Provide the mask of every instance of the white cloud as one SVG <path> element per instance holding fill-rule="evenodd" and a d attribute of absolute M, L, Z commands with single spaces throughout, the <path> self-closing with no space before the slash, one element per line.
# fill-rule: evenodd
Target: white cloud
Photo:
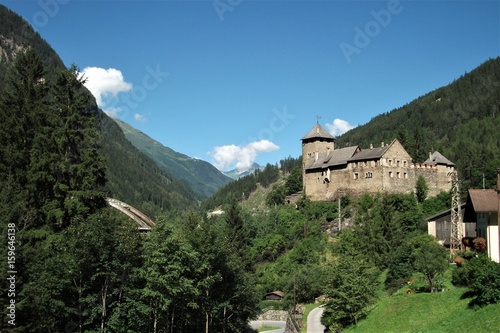
<path fill-rule="evenodd" d="M 119 93 L 132 91 L 132 84 L 125 81 L 121 71 L 113 68 L 106 69 L 97 67 L 87 67 L 81 72 L 86 80 L 85 86 L 87 87 L 96 99 L 98 106 L 102 108 L 106 108 L 106 105 L 114 99 L 116 99 Z M 113 107 L 113 110 L 105 110 L 109 113 L 116 115 L 119 109 Z"/>
<path fill-rule="evenodd" d="M 139 122 L 144 122 L 148 119 L 145 116 L 138 113 L 137 112 L 134 116 L 134 119 Z"/>
<path fill-rule="evenodd" d="M 106 114 L 112 118 L 116 118 L 118 117 L 118 113 L 122 110 L 120 108 L 116 107 L 108 107 L 104 110 L 103 110 Z"/>
<path fill-rule="evenodd" d="M 267 140 L 261 140 L 259 141 L 252 142 L 244 146 L 231 145 L 219 146 L 214 147 L 213 151 L 209 152 L 210 157 L 211 156 L 215 166 L 221 170 L 229 170 L 233 164 L 238 171 L 244 171 L 250 168 L 260 153 L 264 153 L 274 151 L 280 149 L 277 145 Z"/>
<path fill-rule="evenodd" d="M 349 124 L 347 121 L 343 120 L 337 118 L 336 120 L 335 118 L 332 124 L 328 123 L 325 126 L 329 133 L 333 135 L 334 136 L 338 136 L 356 127 Z"/>

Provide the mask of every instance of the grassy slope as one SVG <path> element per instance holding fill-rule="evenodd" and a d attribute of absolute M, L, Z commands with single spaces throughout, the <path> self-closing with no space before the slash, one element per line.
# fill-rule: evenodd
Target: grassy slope
<path fill-rule="evenodd" d="M 491 305 L 477 309 L 468 308 L 469 299 L 462 299 L 462 295 L 466 292 L 467 288 L 456 288 L 450 282 L 452 270 L 448 270 L 444 276 L 446 291 L 437 293 L 418 293 L 406 294 L 406 286 L 391 296 L 384 292 L 382 286 L 379 291 L 379 300 L 366 319 L 359 322 L 357 326 L 344 330 L 345 333 L 441 333 L 500 332 L 500 304 Z M 306 304 L 306 312 L 303 318 L 304 324 L 307 323 L 307 314 L 319 304 Z M 307 332 L 306 324 L 300 332 Z M 416 279 L 421 280 L 421 277 Z"/>
<path fill-rule="evenodd" d="M 447 292 L 430 294 L 398 294 L 380 301 L 367 318 L 359 323 L 356 327 L 347 330 L 344 332 L 395 332 L 399 333 L 408 332 L 500 332 L 500 304 L 493 305 L 477 310 L 467 309 L 468 299 L 460 299 L 466 289 L 453 289 Z"/>
<path fill-rule="evenodd" d="M 500 304 L 491 305 L 480 309 L 469 309 L 467 306 L 469 299 L 460 299 L 467 289 L 461 288 L 455 288 L 450 286 L 448 291 L 433 294 L 427 293 L 406 294 L 404 288 L 392 296 L 385 296 L 379 301 L 366 319 L 360 322 L 357 326 L 344 331 L 349 333 L 366 332 L 402 333 L 433 332 L 452 332 L 456 333 L 463 332 L 500 332 Z"/>
<path fill-rule="evenodd" d="M 249 195 L 248 199 L 242 201 L 241 206 L 245 209 L 249 211 L 264 211 L 269 208 L 266 205 L 266 200 L 267 196 L 274 186 L 284 184 L 285 180 L 284 176 L 281 175 L 279 180 L 275 183 L 271 185 L 266 188 L 259 184 L 257 185 L 257 189 Z"/>

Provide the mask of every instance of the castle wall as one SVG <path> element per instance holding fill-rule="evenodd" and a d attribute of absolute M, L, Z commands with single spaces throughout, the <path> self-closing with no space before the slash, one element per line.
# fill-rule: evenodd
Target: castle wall
<path fill-rule="evenodd" d="M 437 166 L 433 165 L 415 164 L 415 179 L 422 175 L 426 181 L 429 189 L 428 192 L 428 197 L 436 196 L 441 192 L 448 192 L 451 188 L 451 173 L 455 171 L 454 167 L 439 165 Z"/>
<path fill-rule="evenodd" d="M 359 196 L 365 193 L 375 194 L 379 192 L 394 193 L 415 193 L 416 183 L 418 178 L 421 174 L 425 179 L 429 189 L 428 196 L 436 196 L 442 191 L 449 191 L 451 187 L 450 172 L 454 171 L 453 167 L 430 165 L 413 164 L 410 154 L 396 141 L 380 159 L 350 162 L 342 167 L 325 169 L 307 170 L 304 174 L 304 180 L 305 194 L 313 201 L 331 201 L 343 195 Z"/>

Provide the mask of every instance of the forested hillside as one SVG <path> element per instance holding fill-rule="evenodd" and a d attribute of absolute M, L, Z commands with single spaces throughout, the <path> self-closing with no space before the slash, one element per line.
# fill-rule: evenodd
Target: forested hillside
<path fill-rule="evenodd" d="M 73 332 L 173 332 L 242 333 L 251 332 L 247 322 L 268 306 L 291 310 L 294 303 L 312 302 L 317 296 L 326 296 L 324 323 L 335 333 L 356 325 L 376 307 L 377 298 L 399 290 L 398 298 L 406 297 L 406 287 L 413 293 L 426 293 L 445 289 L 444 277 L 447 270 L 464 294 L 455 296 L 470 300 L 469 304 L 486 308 L 500 301 L 500 266 L 489 259 L 481 246 L 461 254 L 463 267 L 449 267 L 449 253 L 426 233 L 426 216 L 449 207 L 451 200 L 447 193 L 420 202 L 411 194 L 389 194 L 365 195 L 356 199 L 344 197 L 338 202 L 312 202 L 302 196 L 295 205 L 284 205 L 285 195 L 301 190 L 301 159 L 288 158 L 220 189 L 198 209 L 185 209 L 198 199 L 183 182 L 174 181 L 127 141 L 117 124 L 99 110 L 76 67 L 50 66 L 37 49 L 26 44 L 6 43 L 1 46 L 9 56 L 2 58 L 0 69 L 4 76 L 0 92 L 0 233 L 4 239 L 0 244 L 0 251 L 6 255 L 0 265 L 1 312 L 0 331 L 20 333 Z M 159 215 L 150 233 L 143 235 L 129 219 L 106 206 L 104 198 L 110 194 Z M 24 21 L 9 17 L 15 14 L 0 6 L 0 40 L 6 40 L 8 26 L 4 22 L 27 25 L 21 30 L 27 40 L 40 38 Z M 263 210 L 255 210 L 239 205 L 258 185 L 270 189 Z M 262 302 L 264 294 L 276 290 L 284 291 L 283 302 Z M 209 217 L 205 210 L 220 206 L 225 213 Z M 492 327 L 499 327 L 498 316 L 483 316 Z"/>
<path fill-rule="evenodd" d="M 185 209 L 195 205 L 199 197 L 185 182 L 176 179 L 159 168 L 153 161 L 137 150 L 124 136 L 118 125 L 105 114 L 98 109 L 94 99 L 84 87 L 84 93 L 89 96 L 88 107 L 94 110 L 102 134 L 99 141 L 100 151 L 105 158 L 106 172 L 107 181 L 104 189 L 108 195 L 131 204 L 153 217 L 164 211 L 175 209 Z M 57 54 L 28 23 L 19 16 L 5 7 L 0 5 L 0 94 L 4 89 L 7 82 L 7 74 L 17 55 L 23 52 L 29 47 L 33 48 L 39 55 L 43 63 L 45 73 L 43 78 L 47 83 L 52 82 L 57 71 L 66 68 Z"/>
<path fill-rule="evenodd" d="M 0 227 L 4 240 L 0 245 L 1 251 L 7 255 L 0 270 L 1 308 L 0 331 L 25 333 L 48 332 L 193 332 L 244 332 L 248 329 L 247 320 L 257 311 L 250 257 L 240 234 L 243 222 L 237 205 L 225 219 L 207 222 L 196 215 L 182 212 L 189 207 L 195 207 L 198 198 L 186 184 L 167 175 L 126 140 L 118 125 L 98 109 L 94 99 L 83 85 L 84 79 L 75 66 L 66 69 L 59 60 L 58 66 L 47 66 L 47 57 L 58 56 L 52 51 L 42 56 L 28 41 L 39 37 L 27 24 L 5 8 L 0 6 L 0 23 L 15 21 L 14 25 L 25 25 L 21 31 L 27 44 L 2 44 L 1 72 L 5 79 L 0 87 Z M 137 232 L 137 226 L 127 217 L 106 206 L 105 198 L 110 195 L 135 205 L 156 217 L 156 227 L 146 236 Z M 0 40 L 10 34 L 2 25 Z"/>
<path fill-rule="evenodd" d="M 183 210 L 195 207 L 201 196 L 193 191 L 187 182 L 174 178 L 163 170 L 151 159 L 141 152 L 126 139 L 117 123 L 104 113 L 100 113 L 101 119 L 100 125 L 102 133 L 101 147 L 100 151 L 106 159 L 108 181 L 106 187 L 111 196 L 135 206 L 152 217 L 171 211 Z"/>
<path fill-rule="evenodd" d="M 242 177 L 232 182 L 216 191 L 213 196 L 203 201 L 201 207 L 204 210 L 208 210 L 213 209 L 234 201 L 239 202 L 248 199 L 251 193 L 256 190 L 258 184 L 265 188 L 273 186 L 268 198 L 269 202 L 278 203 L 284 203 L 285 196 L 302 190 L 302 174 L 301 170 L 302 158 L 296 159 L 289 157 L 281 160 L 279 165 L 266 165 L 262 170 L 257 169 L 252 173 Z M 287 177 L 286 184 L 277 184 L 277 182 L 283 176 Z"/>
<path fill-rule="evenodd" d="M 233 180 L 226 176 L 218 170 L 212 165 L 205 161 L 189 157 L 164 146 L 130 125 L 115 117 L 115 120 L 124 133 L 126 138 L 140 151 L 155 161 L 160 168 L 177 179 L 185 181 L 199 196 L 203 198 L 210 197 L 217 189 Z"/>
<path fill-rule="evenodd" d="M 389 142 L 396 137 L 402 143 L 416 162 L 424 162 L 430 152 L 437 150 L 457 165 L 460 179 L 463 183 L 463 188 L 482 187 L 482 178 L 484 172 L 488 187 L 495 185 L 495 169 L 500 166 L 500 135 L 498 135 L 500 126 L 500 57 L 487 61 L 469 73 L 465 74 L 448 85 L 430 92 L 399 108 L 377 116 L 364 125 L 358 127 L 338 137 L 336 142 L 336 146 L 358 145 L 365 149 L 372 143 L 377 146 L 382 142 Z"/>

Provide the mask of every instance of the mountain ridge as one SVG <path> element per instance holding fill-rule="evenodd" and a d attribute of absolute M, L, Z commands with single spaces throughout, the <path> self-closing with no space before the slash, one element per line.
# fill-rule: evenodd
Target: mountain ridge
<path fill-rule="evenodd" d="M 200 159 L 190 157 L 182 153 L 176 151 L 164 145 L 150 137 L 148 135 L 122 120 L 115 117 L 114 120 L 122 130 L 125 136 L 136 148 L 154 161 L 166 172 L 176 178 L 184 181 L 190 185 L 193 190 L 203 197 L 209 197 L 220 187 L 233 180 L 221 172 L 210 163 Z"/>

